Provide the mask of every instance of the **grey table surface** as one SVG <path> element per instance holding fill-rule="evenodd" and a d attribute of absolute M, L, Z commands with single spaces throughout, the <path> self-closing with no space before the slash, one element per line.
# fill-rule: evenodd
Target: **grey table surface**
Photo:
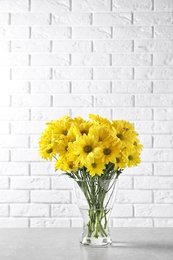
<path fill-rule="evenodd" d="M 157 259 L 162 260 L 173 260 L 173 228 L 115 228 L 111 229 L 111 235 L 114 242 L 111 246 L 104 248 L 93 248 L 80 245 L 79 240 L 82 229 L 78 228 L 55 228 L 45 229 L 41 228 L 33 229 L 0 229 L 0 260 L 36 260 L 64 260 L 68 259 L 73 260 L 102 260 L 112 259 L 119 260 L 144 260 L 153 260 Z"/>

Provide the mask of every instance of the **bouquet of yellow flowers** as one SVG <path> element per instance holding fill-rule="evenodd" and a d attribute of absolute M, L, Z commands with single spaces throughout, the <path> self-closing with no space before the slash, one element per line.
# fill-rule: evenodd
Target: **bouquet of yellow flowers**
<path fill-rule="evenodd" d="M 89 116 L 90 120 L 87 121 L 80 117 L 72 118 L 68 116 L 65 116 L 55 121 L 48 122 L 47 127 L 41 135 L 39 143 L 39 150 L 40 156 L 44 159 L 52 161 L 53 157 L 55 160 L 55 170 L 61 170 L 72 179 L 74 179 L 80 188 L 82 190 L 88 204 L 88 212 L 89 220 L 87 224 L 88 229 L 87 233 L 87 237 L 93 237 L 98 238 L 99 234 L 103 237 L 107 236 L 105 229 L 107 222 L 106 216 L 109 212 L 108 205 L 109 199 L 105 206 L 105 199 L 110 188 L 108 184 L 106 190 L 100 182 L 117 179 L 125 167 L 137 166 L 140 162 L 140 154 L 142 149 L 142 145 L 138 138 L 138 134 L 131 123 L 124 120 L 113 120 L 111 121 L 98 115 L 90 114 Z M 105 220 L 103 225 L 103 219 Z"/>

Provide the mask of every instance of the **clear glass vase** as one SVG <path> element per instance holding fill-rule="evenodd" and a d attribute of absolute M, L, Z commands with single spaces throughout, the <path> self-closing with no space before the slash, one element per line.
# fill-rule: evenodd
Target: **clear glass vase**
<path fill-rule="evenodd" d="M 102 180 L 96 177 L 97 178 L 90 178 L 86 180 L 74 180 L 74 189 L 78 206 L 82 216 L 83 220 L 83 230 L 80 242 L 81 244 L 86 245 L 100 247 L 110 245 L 112 242 L 109 231 L 110 216 L 113 206 L 115 199 L 117 188 L 117 179 L 115 178 L 108 180 Z"/>

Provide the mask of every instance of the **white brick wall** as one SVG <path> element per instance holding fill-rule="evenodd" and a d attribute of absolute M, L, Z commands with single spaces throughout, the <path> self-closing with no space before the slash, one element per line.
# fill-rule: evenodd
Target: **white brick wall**
<path fill-rule="evenodd" d="M 60 227 L 76 227 L 82 225 L 80 215 L 75 203 L 74 195 L 72 189 L 72 181 L 54 171 L 53 163 L 42 161 L 38 154 L 38 139 L 45 126 L 45 122 L 52 119 L 56 119 L 65 114 L 73 116 L 79 115 L 86 118 L 89 113 L 98 113 L 111 119 L 124 119 L 132 121 L 135 125 L 145 149 L 142 154 L 142 163 L 139 167 L 125 170 L 123 176 L 120 176 L 116 202 L 112 216 L 112 226 L 121 227 L 173 227 L 173 221 L 173 110 L 173 0 L 147 0 L 143 1 L 135 0 L 0 0 L 0 136 L 0 227 L 43 227 L 47 228 Z"/>

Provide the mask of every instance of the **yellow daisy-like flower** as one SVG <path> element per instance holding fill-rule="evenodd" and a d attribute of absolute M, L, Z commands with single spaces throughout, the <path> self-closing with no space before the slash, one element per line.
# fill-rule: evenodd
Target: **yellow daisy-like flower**
<path fill-rule="evenodd" d="M 127 163 L 127 159 L 121 152 L 120 155 L 117 157 L 116 157 L 114 169 L 117 170 L 118 168 L 123 169 L 126 167 Z"/>
<path fill-rule="evenodd" d="M 110 121 L 106 118 L 104 118 L 98 115 L 93 114 L 89 114 L 89 118 L 90 118 L 96 123 L 102 125 L 107 125 L 109 128 L 110 124 Z"/>
<path fill-rule="evenodd" d="M 137 138 L 134 140 L 133 147 L 135 150 L 140 152 L 141 150 L 142 152 L 143 146 Z"/>
<path fill-rule="evenodd" d="M 98 125 L 96 125 L 98 126 L 94 125 L 90 127 L 89 131 L 89 135 L 91 135 L 95 136 L 95 137 L 98 141 L 99 142 L 105 143 L 110 142 L 111 137 L 112 139 L 110 132 L 106 127 Z"/>
<path fill-rule="evenodd" d="M 124 149 L 123 153 L 122 151 L 123 155 L 127 158 L 127 166 L 129 167 L 136 166 L 141 162 L 140 157 L 140 153 L 138 152 L 134 149 L 133 150 L 131 149 Z"/>
<path fill-rule="evenodd" d="M 116 162 L 116 158 L 119 157 L 120 153 L 120 147 L 118 143 L 115 145 L 112 143 L 111 143 L 107 144 L 107 145 L 103 147 L 102 152 L 102 162 L 105 162 L 103 163 L 108 164 L 110 162 L 114 163 Z"/>
<path fill-rule="evenodd" d="M 90 127 L 92 126 L 92 123 L 90 122 L 82 122 L 84 123 L 76 124 L 74 123 L 72 127 L 73 128 L 73 132 L 76 136 L 76 138 L 85 134 L 86 135 L 88 135 Z"/>
<path fill-rule="evenodd" d="M 98 159 L 99 160 L 95 159 L 93 163 L 86 163 L 86 165 L 85 165 L 87 169 L 87 170 L 91 176 L 99 175 L 100 176 L 104 173 L 103 171 L 105 168 L 105 164 L 103 163 Z"/>
<path fill-rule="evenodd" d="M 92 136 L 88 135 L 88 136 L 84 134 L 84 135 L 78 138 L 74 145 L 74 154 L 78 155 L 78 157 L 76 163 L 81 163 L 79 164 L 84 165 L 87 163 L 93 163 L 95 159 L 95 158 L 99 158 L 101 155 L 102 148 L 101 145 L 94 136 Z"/>
<path fill-rule="evenodd" d="M 46 129 L 45 129 L 40 138 L 39 143 L 39 153 L 42 158 L 48 160 L 52 161 L 52 158 L 56 155 L 57 151 L 57 144 L 56 139 L 54 135 L 54 132 L 48 128 Z"/>
<path fill-rule="evenodd" d="M 76 169 L 76 168 L 72 161 L 69 161 L 65 158 L 67 157 L 61 157 L 56 161 L 55 165 L 55 169 L 59 170 L 57 169 L 59 169 L 66 172 L 67 171 L 75 171 Z"/>

